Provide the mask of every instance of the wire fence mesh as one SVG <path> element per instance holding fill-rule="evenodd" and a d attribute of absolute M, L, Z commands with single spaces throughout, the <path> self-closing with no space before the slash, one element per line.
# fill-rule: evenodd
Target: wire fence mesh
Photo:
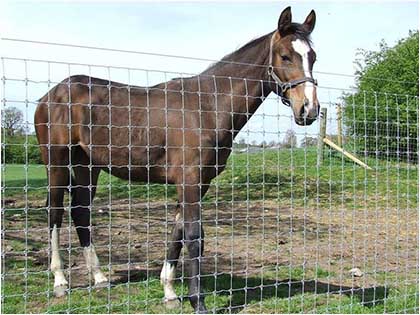
<path fill-rule="evenodd" d="M 188 298 L 189 269 L 195 262 L 184 248 L 174 275 L 174 289 L 181 303 L 163 303 L 164 293 L 161 282 L 161 269 L 169 260 L 166 249 L 175 243 L 189 245 L 185 235 L 178 242 L 172 239 L 172 228 L 184 215 L 189 202 L 180 192 L 190 185 L 186 170 L 191 134 L 211 131 L 215 133 L 212 145 L 196 142 L 198 161 L 188 165 L 200 168 L 211 167 L 222 173 L 212 180 L 203 199 L 196 202 L 201 210 L 198 220 L 204 226 L 205 236 L 199 233 L 205 244 L 199 271 L 201 285 L 209 311 L 216 313 L 355 313 L 360 312 L 391 313 L 418 313 L 418 95 L 377 94 L 372 98 L 369 93 L 333 86 L 318 86 L 318 98 L 322 107 L 327 108 L 326 137 L 336 143 L 371 167 L 371 172 L 326 145 L 321 152 L 317 148 L 320 138 L 318 122 L 309 127 L 298 127 L 291 112 L 276 94 L 256 95 L 253 90 L 259 83 L 244 77 L 203 77 L 171 71 L 2 57 L 2 118 L 10 116 L 15 119 L 2 120 L 2 313 L 59 313 L 183 313 L 192 311 Z M 57 271 L 49 264 L 54 258 L 54 234 L 51 230 L 51 213 L 58 210 L 47 198 L 57 187 L 64 192 L 64 212 L 59 244 L 63 264 L 60 268 L 67 283 L 61 297 L 56 297 Z M 83 206 L 91 222 L 88 226 L 99 260 L 99 267 L 80 244 L 72 218 L 72 211 L 82 205 L 73 203 L 71 196 L 84 189 L 94 201 Z M 49 121 L 41 124 L 47 128 L 48 141 L 41 144 L 47 157 L 46 168 L 42 163 L 33 117 L 43 94 Z M 81 182 L 74 178 L 54 184 L 45 176 L 57 171 L 61 174 L 83 172 L 85 181 Z M 181 180 L 174 182 L 170 174 L 174 156 L 181 160 Z M 154 110 L 152 93 L 163 95 L 163 111 Z M 207 150 L 215 150 L 216 160 L 205 166 L 202 161 Z M 235 114 L 244 114 L 248 121 L 243 128 L 235 128 Z M 67 88 L 67 96 L 57 100 L 52 89 L 61 86 Z M 88 138 L 74 140 L 76 127 L 88 130 Z M 50 122 L 57 108 L 65 108 L 69 115 Z M 202 120 L 202 115 L 215 121 L 231 120 L 228 128 Z M 87 89 L 86 98 L 74 100 L 74 89 Z M 72 110 L 76 107 L 83 108 L 87 120 L 81 121 Z M 56 147 L 65 148 L 66 154 L 53 163 Z M 248 106 L 255 100 L 265 101 L 254 113 Z M 123 92 L 128 96 L 122 105 L 112 96 Z M 76 159 L 81 146 L 88 153 L 87 160 Z M 98 89 L 109 101 L 101 104 L 96 101 Z M 192 109 L 187 102 L 193 94 L 199 109 Z M 146 154 L 145 164 L 137 164 L 139 151 Z M 176 97 L 183 101 L 176 109 L 169 103 Z M 164 134 L 165 146 L 156 141 L 155 134 Z M 198 84 L 190 91 L 183 84 L 192 80 Z M 108 123 L 98 123 L 99 107 Z M 237 112 L 235 102 L 247 105 L 242 113 Z M 216 108 L 210 111 L 205 105 L 211 97 Z M 229 83 L 227 90 L 217 86 L 221 79 Z M 163 178 L 156 178 L 156 168 L 164 169 Z M 106 281 L 98 283 L 98 266 Z M 138 104 L 138 94 L 145 95 L 145 104 Z M 103 170 L 95 182 L 95 166 Z M 230 154 L 225 166 L 217 161 Z M 67 140 L 64 144 L 53 140 L 62 136 Z M 169 144 L 180 139 L 183 146 Z M 154 158 L 159 151 L 164 152 L 158 160 Z M 145 116 L 147 123 L 136 125 Z M 317 162 L 321 153 L 323 157 L 322 165 Z M 153 124 L 157 116 L 162 124 Z M 193 125 L 187 117 L 196 117 Z M 170 88 L 175 81 L 179 89 Z"/>

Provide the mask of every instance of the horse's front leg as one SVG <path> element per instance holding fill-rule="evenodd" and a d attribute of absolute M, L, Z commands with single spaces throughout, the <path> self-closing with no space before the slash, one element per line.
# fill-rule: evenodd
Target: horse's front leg
<path fill-rule="evenodd" d="M 201 207 L 200 203 L 201 197 L 201 193 L 198 185 L 185 185 L 183 189 L 183 202 L 180 208 L 184 210 L 184 241 L 189 253 L 190 264 L 189 277 L 189 296 L 190 302 L 196 313 L 207 313 L 204 301 L 204 295 L 201 289 L 201 258 L 204 247 L 204 232 L 202 227 L 201 212 Z"/>

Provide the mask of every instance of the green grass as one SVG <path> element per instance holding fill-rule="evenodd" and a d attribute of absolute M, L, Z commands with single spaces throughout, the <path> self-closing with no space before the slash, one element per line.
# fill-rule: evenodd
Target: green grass
<path fill-rule="evenodd" d="M 396 287 L 388 287 L 378 286 L 351 292 L 349 287 L 341 287 L 328 284 L 328 271 L 308 269 L 281 267 L 258 276 L 243 278 L 223 274 L 216 277 L 212 275 L 206 277 L 203 284 L 208 308 L 218 313 L 240 312 L 249 313 L 396 313 L 418 313 L 418 287 L 411 285 Z M 29 264 L 26 268 L 32 270 L 24 277 L 25 264 L 22 260 L 9 267 L 18 275 L 7 276 L 2 287 L 2 313 L 26 313 L 31 312 L 46 313 L 109 313 L 192 313 L 187 297 L 187 286 L 177 280 L 176 289 L 178 296 L 184 296 L 182 306 L 174 309 L 166 309 L 162 302 L 163 291 L 156 273 L 149 275 L 132 273 L 133 277 L 144 280 L 111 284 L 111 287 L 98 290 L 87 287 L 73 288 L 67 296 L 57 299 L 52 294 L 53 281 L 52 276 L 48 277 L 48 273 L 40 271 L 38 267 Z M 339 295 L 339 290 L 344 291 Z"/>
<path fill-rule="evenodd" d="M 418 207 L 418 165 L 377 160 L 369 158 L 364 161 L 375 170 L 369 172 L 333 151 L 325 152 L 325 161 L 321 167 L 316 166 L 317 155 L 315 148 L 291 150 L 267 150 L 263 153 L 245 154 L 235 153 L 230 156 L 227 167 L 221 175 L 212 181 L 212 186 L 205 198 L 222 202 L 253 200 L 279 200 L 296 205 L 311 205 L 318 204 L 325 205 L 352 204 L 355 208 L 376 207 L 381 206 Z M 152 201 L 176 199 L 176 188 L 172 185 L 150 184 L 129 182 L 114 177 L 101 171 L 98 187 L 97 198 L 108 199 L 110 195 L 113 200 L 133 198 Z M 45 198 L 47 184 L 44 167 L 40 165 L 29 165 L 26 172 L 24 165 L 9 164 L 4 166 L 4 197 L 9 198 L 20 198 L 25 195 L 25 185 L 28 199 L 36 199 Z"/>
<path fill-rule="evenodd" d="M 381 161 L 369 158 L 364 161 L 376 170 L 367 171 L 332 151 L 325 152 L 325 161 L 321 167 L 316 166 L 316 149 L 295 149 L 291 150 L 268 150 L 263 153 L 245 154 L 233 153 L 224 172 L 212 182 L 212 186 L 205 200 L 223 202 L 247 200 L 262 200 L 280 202 L 285 206 L 289 205 L 330 207 L 344 204 L 346 209 L 373 209 L 380 207 L 418 208 L 418 167 L 413 164 Z M 418 313 L 418 286 L 396 281 L 389 287 L 377 286 L 356 291 L 351 295 L 349 290 L 337 295 L 340 288 L 329 284 L 329 278 L 336 275 L 322 269 L 309 269 L 281 267 L 269 267 L 260 276 L 232 277 L 228 274 L 206 277 L 203 289 L 209 294 L 206 299 L 207 307 L 221 313 L 237 312 L 252 313 L 266 312 L 271 313 Z M 60 299 L 55 299 L 52 294 L 53 276 L 45 271 L 45 265 L 35 265 L 33 261 L 24 257 L 5 260 L 2 285 L 2 313 L 48 312 L 53 313 L 127 313 L 186 313 L 193 312 L 187 300 L 182 304 L 182 308 L 167 311 L 162 304 L 163 292 L 156 271 L 147 275 L 133 271 L 134 278 L 129 282 L 114 283 L 111 287 L 99 290 L 90 290 L 86 287 L 72 288 L 70 294 Z M 16 202 L 46 200 L 47 184 L 44 165 L 29 165 L 5 164 L 3 168 L 3 198 L 16 200 Z M 176 187 L 155 184 L 129 183 L 102 172 L 99 180 L 97 197 L 105 202 L 110 194 L 113 200 L 132 198 L 141 201 L 163 201 L 176 198 Z M 10 244 L 15 251 L 24 251 L 26 247 L 21 242 L 12 240 Z M 378 273 L 378 283 L 384 283 L 393 277 L 393 273 L 388 273 L 384 276 Z M 187 287 L 178 280 L 176 289 L 179 294 L 186 295 Z M 33 245 L 40 248 L 46 244 Z"/>
<path fill-rule="evenodd" d="M 47 184 L 45 166 L 43 165 L 31 164 L 26 166 L 21 164 L 7 164 L 3 166 L 3 179 L 2 186 L 4 190 L 4 198 L 15 198 L 25 196 L 25 193 L 30 198 L 45 198 Z M 27 194 L 25 191 L 25 185 L 27 188 Z"/>

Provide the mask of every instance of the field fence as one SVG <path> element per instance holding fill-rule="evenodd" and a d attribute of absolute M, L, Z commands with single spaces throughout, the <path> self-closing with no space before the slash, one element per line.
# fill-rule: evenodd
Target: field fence
<path fill-rule="evenodd" d="M 205 235 L 205 244 L 199 272 L 208 310 L 215 313 L 357 313 L 418 313 L 418 96 L 355 90 L 335 83 L 339 74 L 313 72 L 320 81 L 317 90 L 321 108 L 327 108 L 325 137 L 373 169 L 363 168 L 329 146 L 323 144 L 318 121 L 307 127 L 296 126 L 291 109 L 285 106 L 277 94 L 253 96 L 249 93 L 240 95 L 215 89 L 209 94 L 216 102 L 265 99 L 249 120 L 236 136 L 230 129 L 232 150 L 224 171 L 211 182 L 206 195 L 199 203 Z M 166 250 L 171 242 L 171 230 L 176 221 L 178 190 L 189 183 L 170 184 L 167 173 L 161 184 L 153 181 L 153 161 L 141 166 L 132 164 L 136 150 L 145 150 L 149 156 L 153 150 L 188 150 L 188 148 L 155 145 L 151 136 L 145 145 L 135 145 L 146 126 L 142 125 L 95 125 L 93 116 L 79 126 L 108 135 L 126 130 L 129 136 L 124 143 L 90 143 L 87 151 L 105 150 L 107 158 L 97 183 L 78 184 L 70 183 L 60 188 L 70 191 L 64 195 L 64 213 L 60 237 L 60 252 L 64 263 L 62 269 L 68 284 L 63 297 L 54 297 L 54 278 L 50 264 L 52 253 L 49 212 L 56 210 L 45 200 L 53 187 L 45 174 L 55 167 L 49 162 L 44 167 L 35 133 L 34 114 L 40 98 L 56 86 L 85 86 L 91 95 L 94 85 L 61 81 L 66 77 L 83 74 L 104 79 L 102 86 L 111 91 L 123 89 L 131 96 L 138 90 L 188 99 L 188 93 L 207 99 L 204 91 L 171 90 L 159 82 L 184 81 L 195 75 L 182 72 L 58 60 L 2 57 L 2 238 L 2 291 L 2 313 L 57 312 L 76 313 L 183 313 L 192 311 L 188 301 L 189 257 L 186 249 L 181 252 L 175 278 L 175 290 L 181 302 L 173 308 L 162 302 L 164 292 L 160 282 L 161 269 L 167 259 Z M 80 188 L 96 189 L 95 201 L 87 207 L 91 223 L 89 227 L 106 283 L 100 288 L 95 285 L 93 272 L 88 272 L 71 215 L 71 192 Z M 83 106 L 91 111 L 96 106 L 103 106 L 110 115 L 123 115 L 132 104 L 111 104 L 95 104 L 91 99 L 75 104 L 70 97 L 60 105 L 48 103 L 48 116 L 53 106 Z M 69 161 L 60 166 L 72 173 L 79 166 L 71 153 L 79 144 L 67 143 Z M 206 132 L 206 127 L 186 127 L 185 123 L 177 130 L 183 139 L 192 132 Z M 164 112 L 176 111 L 182 121 L 189 110 L 187 104 L 175 109 L 166 103 Z M 125 149 L 130 157 L 128 165 L 113 164 L 112 155 L 119 156 Z M 109 173 L 119 169 L 127 170 L 127 180 L 118 179 Z M 132 180 L 139 168 L 147 169 L 147 177 L 141 181 Z M 58 122 L 71 134 L 75 124 L 65 119 Z M 229 145 L 215 143 L 212 149 L 218 154 Z M 158 167 L 171 168 L 167 157 Z M 245 77 L 232 79 L 242 81 L 245 87 L 251 83 Z M 56 144 L 44 144 L 49 155 Z M 95 163 L 90 157 L 87 168 L 91 171 Z M 229 117 L 236 113 L 227 111 L 217 113 Z M 152 55 L 161 61 L 172 56 Z M 205 111 L 202 107 L 194 112 L 200 117 Z M 111 81 L 121 82 L 122 86 L 113 86 Z M 163 133 L 172 132 L 166 124 Z M 197 62 L 183 57 L 183 62 Z"/>

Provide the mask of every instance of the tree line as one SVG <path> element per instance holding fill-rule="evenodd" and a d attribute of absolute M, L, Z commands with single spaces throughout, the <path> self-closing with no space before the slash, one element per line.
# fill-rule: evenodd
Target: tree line
<path fill-rule="evenodd" d="M 1 155 L 2 163 L 25 164 L 41 164 L 42 162 L 37 140 L 35 135 L 30 132 L 24 120 L 24 116 L 21 110 L 15 107 L 7 107 L 1 111 L 2 130 L 3 134 L 2 139 L 2 153 Z"/>
<path fill-rule="evenodd" d="M 275 140 L 267 141 L 264 140 L 260 142 L 256 141 L 258 140 L 254 140 L 247 142 L 244 138 L 240 138 L 237 142 L 233 143 L 235 148 L 244 148 L 250 146 L 254 147 L 267 148 L 279 148 L 281 149 L 294 148 L 298 147 L 298 140 L 295 131 L 289 128 L 286 132 L 282 140 L 280 141 L 273 141 Z M 306 136 L 301 139 L 299 146 L 302 147 L 309 147 L 317 145 L 317 137 Z"/>

